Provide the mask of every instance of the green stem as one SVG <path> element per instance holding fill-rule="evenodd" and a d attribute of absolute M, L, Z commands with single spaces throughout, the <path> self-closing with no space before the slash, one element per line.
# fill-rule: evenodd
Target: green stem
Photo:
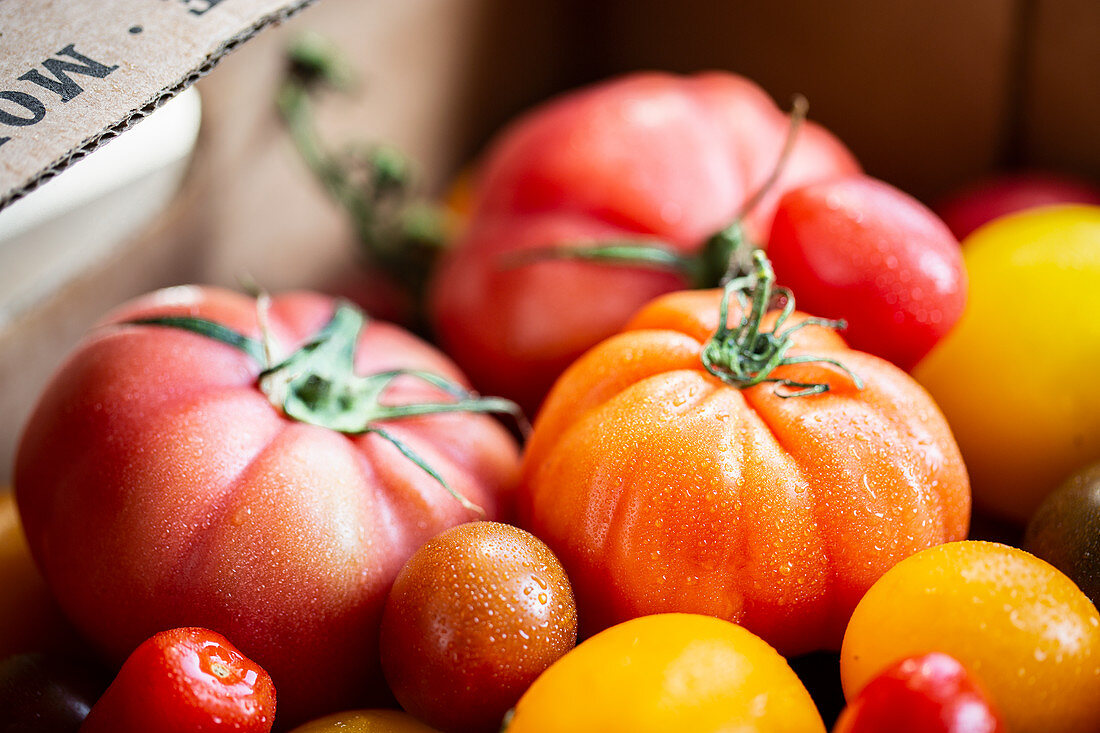
<path fill-rule="evenodd" d="M 276 106 L 292 140 L 303 160 L 330 196 L 347 212 L 368 265 L 379 268 L 409 293 L 413 302 L 419 307 L 434 264 L 445 247 L 445 216 L 442 210 L 414 198 L 412 194 L 410 165 L 403 155 L 388 146 L 354 146 L 340 153 L 331 153 L 323 143 L 314 120 L 313 97 L 318 88 L 326 86 L 344 90 L 350 87 L 351 72 L 334 46 L 308 33 L 296 40 L 288 50 L 289 68 L 276 95 Z"/>
<path fill-rule="evenodd" d="M 773 372 L 781 366 L 815 362 L 831 364 L 844 371 L 859 390 L 864 387 L 862 380 L 842 363 L 836 359 L 811 355 L 786 356 L 793 344 L 792 335 L 809 324 L 828 328 L 845 328 L 845 322 L 816 318 L 807 319 L 784 330 L 784 324 L 795 308 L 793 293 L 783 287 L 773 291 L 775 274 L 763 250 L 756 249 L 752 254 L 753 271 L 747 275 L 727 281 L 719 307 L 720 321 L 715 333 L 704 346 L 701 358 L 706 371 L 728 384 L 742 390 L 768 381 L 776 384 L 775 394 L 784 398 L 814 395 L 830 391 L 829 383 L 809 383 L 773 376 Z M 786 300 L 770 332 L 762 330 L 762 323 L 776 295 L 782 296 Z M 735 296 L 742 305 L 740 322 L 735 330 L 728 327 L 729 300 Z M 780 387 L 795 388 L 794 391 L 781 391 Z"/>
<path fill-rule="evenodd" d="M 482 513 L 481 509 L 453 490 L 443 477 L 409 447 L 383 428 L 381 424 L 390 421 L 436 414 L 460 412 L 511 414 L 524 429 L 528 426 L 519 407 L 509 400 L 495 397 L 483 397 L 435 373 L 411 369 L 393 369 L 366 375 L 355 373 L 355 358 L 361 335 L 368 322 L 366 315 L 350 303 L 340 302 L 330 321 L 308 342 L 277 364 L 271 364 L 263 342 L 243 335 L 213 321 L 189 317 L 160 317 L 131 321 L 135 325 L 161 326 L 186 330 L 229 345 L 245 353 L 263 367 L 258 378 L 258 387 L 273 405 L 291 419 L 353 435 L 374 433 L 391 443 L 404 455 L 438 482 L 466 508 Z M 383 399 L 395 381 L 402 378 L 417 380 L 445 393 L 452 401 L 434 400 L 392 405 Z"/>
<path fill-rule="evenodd" d="M 678 272 L 688 278 L 692 278 L 695 258 L 679 253 L 657 240 L 635 239 L 621 239 L 604 241 L 588 240 L 553 246 L 509 252 L 502 256 L 502 264 L 506 267 L 519 267 L 543 261 L 566 260 L 593 262 Z"/>
<path fill-rule="evenodd" d="M 654 238 L 643 238 L 602 241 L 574 241 L 503 255 L 501 264 L 506 267 L 524 266 L 547 260 L 562 259 L 583 261 L 612 266 L 629 266 L 669 271 L 683 276 L 691 287 L 699 289 L 716 287 L 733 278 L 753 271 L 752 253 L 756 248 L 748 242 L 742 223 L 776 185 L 793 152 L 799 132 L 808 112 L 808 102 L 801 94 L 793 99 L 790 121 L 782 149 L 768 176 L 742 204 L 733 221 L 709 237 L 696 253 L 690 255 L 679 252 L 670 244 Z"/>

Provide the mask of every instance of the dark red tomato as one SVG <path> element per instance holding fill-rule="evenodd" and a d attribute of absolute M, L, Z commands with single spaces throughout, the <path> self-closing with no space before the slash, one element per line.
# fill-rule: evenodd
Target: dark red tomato
<path fill-rule="evenodd" d="M 473 522 L 447 530 L 418 550 L 400 573 L 389 596 L 382 623 L 381 646 L 383 670 L 395 696 L 406 710 L 433 726 L 449 733 L 497 732 L 507 709 L 512 708 L 536 677 L 576 644 L 577 616 L 571 588 L 561 564 L 547 546 L 530 533 L 513 526 L 491 522 Z"/>
<path fill-rule="evenodd" d="M 0 733 L 76 733 L 94 703 L 106 686 L 106 681 L 100 679 L 98 672 L 56 656 L 36 653 L 11 655 L 0 662 Z"/>
<path fill-rule="evenodd" d="M 880 356 L 908 371 L 950 330 L 962 313 L 966 297 L 966 273 L 957 240 L 933 212 L 912 197 L 879 180 L 859 175 L 804 186 L 785 193 L 777 208 L 767 248 L 779 283 L 797 292 L 800 309 L 828 318 L 844 318 L 849 325 L 843 336 L 852 348 Z"/>
<path fill-rule="evenodd" d="M 275 714 L 275 688 L 267 672 L 242 654 L 222 635 L 202 628 L 180 628 L 159 633 L 140 645 L 125 662 L 111 685 L 92 709 L 79 731 L 87 733 L 268 733 L 273 725 Z"/>
<path fill-rule="evenodd" d="M 1100 185 L 1064 175 L 1040 172 L 1028 172 L 1002 176 L 979 182 L 964 189 L 937 204 L 934 208 L 957 238 L 961 241 L 983 224 L 1010 213 L 1043 206 L 1072 203 L 1100 205 Z"/>
<path fill-rule="evenodd" d="M 832 733 L 982 733 L 1004 733 L 1003 725 L 980 687 L 966 669 L 951 656 L 941 653 L 931 653 L 922 656 L 907 658 L 891 666 L 870 681 L 842 713 Z"/>
<path fill-rule="evenodd" d="M 561 97 L 527 114 L 499 136 L 479 166 L 472 210 L 464 231 L 442 263 L 430 289 L 430 317 L 441 343 L 483 392 L 514 398 L 529 410 L 537 406 L 556 377 L 585 350 L 618 331 L 636 310 L 659 294 L 683 288 L 688 282 L 677 273 L 558 259 L 515 267 L 516 254 L 557 245 L 605 244 L 626 239 L 656 241 L 687 256 L 699 252 L 708 238 L 731 223 L 744 203 L 773 173 L 791 122 L 761 88 L 745 78 L 722 72 L 685 77 L 641 72 Z M 802 127 L 780 177 L 743 223 L 749 236 L 759 242 L 768 231 L 777 199 L 791 187 L 859 171 L 852 154 L 824 128 L 808 123 Z"/>

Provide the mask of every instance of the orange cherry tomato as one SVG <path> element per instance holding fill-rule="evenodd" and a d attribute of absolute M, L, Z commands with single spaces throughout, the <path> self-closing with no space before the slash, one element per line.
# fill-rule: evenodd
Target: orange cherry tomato
<path fill-rule="evenodd" d="M 876 582 L 856 608 L 844 638 L 840 667 L 846 696 L 851 702 L 874 676 L 900 658 L 933 650 L 950 654 L 974 674 L 997 707 L 1008 731 L 1019 733 L 1083 733 L 1100 731 L 1100 614 L 1079 589 L 1051 565 L 1023 551 L 996 543 L 967 541 L 930 548 L 901 562 Z"/>
<path fill-rule="evenodd" d="M 784 388 L 767 382 L 737 386 L 724 370 L 703 363 L 732 358 L 712 337 L 718 328 L 720 291 L 691 291 L 662 296 L 641 310 L 622 333 L 596 346 L 559 379 L 539 416 L 526 451 L 520 497 L 521 522 L 549 545 L 565 566 L 576 594 L 583 635 L 635 616 L 672 611 L 708 614 L 741 624 L 787 654 L 838 647 L 852 608 L 880 575 L 902 559 L 926 547 L 966 537 L 970 503 L 967 476 L 949 428 L 927 393 L 901 370 L 882 359 L 847 348 L 839 336 L 793 312 L 783 326 L 785 355 L 795 360 L 811 355 L 828 360 L 780 365 L 770 375 L 790 382 Z M 737 354 L 750 362 L 773 339 L 778 312 L 772 311 Z M 742 313 L 731 297 L 729 322 L 737 333 Z M 788 395 L 809 384 L 830 387 L 819 394 Z M 769 292 L 753 292 L 753 298 L 770 303 Z M 861 389 L 843 367 L 863 380 Z"/>
<path fill-rule="evenodd" d="M 379 709 L 380 710 L 357 710 L 330 715 L 295 728 L 291 733 L 438 733 L 434 730 L 406 713 L 400 711 Z"/>
<path fill-rule="evenodd" d="M 505 733 L 665 733 L 669 731 L 761 733 L 824 733 L 824 726 L 811 697 L 784 658 L 769 645 L 742 627 L 711 617 L 689 614 L 665 614 L 636 618 L 591 637 L 550 667 L 518 701 Z"/>

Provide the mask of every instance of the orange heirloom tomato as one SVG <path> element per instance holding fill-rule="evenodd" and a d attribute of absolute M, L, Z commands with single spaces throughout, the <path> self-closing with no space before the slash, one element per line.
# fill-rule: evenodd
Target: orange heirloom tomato
<path fill-rule="evenodd" d="M 851 350 L 824 322 L 796 312 L 763 312 L 771 300 L 771 270 L 758 252 L 756 273 L 726 287 L 754 307 L 743 323 L 736 302 L 730 304 L 732 328 L 717 332 L 722 291 L 679 292 L 658 298 L 640 311 L 623 332 L 596 346 L 573 365 L 556 384 L 540 414 L 526 452 L 520 499 L 521 521 L 556 552 L 573 584 L 582 631 L 590 633 L 635 616 L 672 611 L 708 614 L 741 624 L 787 654 L 838 647 L 850 613 L 871 583 L 900 560 L 924 548 L 966 536 L 971 501 L 966 472 L 946 422 L 926 392 L 902 371 L 878 357 Z M 739 364 L 764 365 L 739 382 L 730 373 Z M 771 331 L 784 315 L 787 330 Z"/>
<path fill-rule="evenodd" d="M 560 659 L 538 678 L 517 704 L 512 717 L 503 730 L 508 733 L 664 733 L 669 731 L 763 733 L 824 733 L 825 728 L 810 696 L 790 666 L 771 646 L 741 627 L 714 618 L 688 614 L 660 614 L 626 622 L 594 636 Z"/>
<path fill-rule="evenodd" d="M 874 676 L 900 658 L 935 650 L 950 654 L 975 675 L 996 706 L 1009 733 L 1097 733 L 1100 729 L 1100 615 L 1090 601 L 1067 577 L 1047 563 L 1023 551 L 996 543 L 968 541 L 928 549 L 903 561 L 877 581 L 856 608 L 844 638 L 841 659 L 841 674 L 846 697 L 852 701 Z"/>

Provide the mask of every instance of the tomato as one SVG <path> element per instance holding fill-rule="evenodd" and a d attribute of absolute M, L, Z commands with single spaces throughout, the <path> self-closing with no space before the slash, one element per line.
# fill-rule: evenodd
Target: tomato
<path fill-rule="evenodd" d="M 949 655 L 935 652 L 906 658 L 888 667 L 870 681 L 842 714 L 832 733 L 881 733 L 888 730 L 894 733 L 1003 733 L 1004 729 L 980 686 L 960 663 Z"/>
<path fill-rule="evenodd" d="M 444 731 L 498 731 L 503 717 L 540 673 L 575 645 L 577 628 L 576 609 L 568 579 L 554 554 L 536 537 L 513 526 L 491 522 L 475 522 L 457 526 L 440 534 L 414 553 L 397 578 L 386 605 L 382 623 L 382 663 L 386 678 L 401 705 L 419 718 Z"/>
<path fill-rule="evenodd" d="M 1075 471 L 1100 459 L 1100 382 L 1087 377 L 1100 361 L 1100 238 L 1100 207 L 1071 206 L 1031 211 L 1005 217 L 978 230 L 963 245 L 970 286 L 967 309 L 955 330 L 919 364 L 913 375 L 928 389 L 949 420 L 970 474 L 976 503 L 994 514 L 1024 524 L 1046 496 Z"/>
<path fill-rule="evenodd" d="M 138 647 L 126 660 L 112 684 L 91 710 L 81 729 L 81 733 L 216 733 L 232 731 L 243 733 L 269 733 L 274 722 L 276 709 L 275 689 L 267 672 L 242 654 L 223 636 L 207 629 L 181 628 L 158 633 Z"/>
<path fill-rule="evenodd" d="M 739 626 L 711 617 L 686 614 L 662 614 L 635 619 L 606 630 L 580 644 L 541 675 L 519 701 L 505 730 L 509 733 L 639 733 L 678 731 L 705 733 L 734 730 L 749 733 L 824 733 L 824 727 L 809 695 L 785 660 L 768 644 Z"/>
<path fill-rule="evenodd" d="M 518 447 L 503 425 L 489 416 L 438 410 L 498 409 L 502 402 L 476 399 L 459 386 L 464 378 L 442 354 L 394 325 L 368 321 L 353 308 L 307 292 L 275 297 L 267 314 L 271 360 L 263 352 L 257 300 L 221 290 L 187 287 L 159 291 L 122 307 L 85 338 L 47 387 L 24 433 L 16 460 L 15 489 L 31 549 L 59 602 L 84 635 L 118 661 L 158 630 L 193 625 L 217 629 L 270 672 L 280 690 L 281 719 L 291 724 L 372 699 L 387 699 L 376 647 L 385 595 L 404 562 L 422 543 L 443 529 L 479 516 L 502 517 L 518 473 Z M 182 323 L 203 324 L 209 336 L 186 330 Z"/>
<path fill-rule="evenodd" d="M 1096 606 L 1100 606 L 1100 464 L 1096 464 L 1075 474 L 1045 500 L 1028 525 L 1023 548 L 1047 561 L 1074 581 Z"/>
<path fill-rule="evenodd" d="M 403 712 L 392 710 L 360 710 L 334 714 L 311 722 L 294 729 L 291 733 L 436 733 L 436 731 Z"/>
<path fill-rule="evenodd" d="M 35 566 L 20 523 L 13 495 L 0 490 L 0 587 L 3 591 L 0 595 L 0 659 L 19 653 L 48 651 L 62 653 L 71 652 L 80 645 L 79 639 L 62 614 L 39 571 Z"/>
<path fill-rule="evenodd" d="M 1061 174 L 1033 171 L 1003 175 L 977 182 L 955 193 L 936 204 L 935 209 L 957 238 L 962 240 L 984 224 L 1006 215 L 1038 207 L 1072 203 L 1100 205 L 1100 188 L 1094 183 Z"/>
<path fill-rule="evenodd" d="M 516 266 L 515 255 L 560 244 L 604 243 L 624 240 L 659 241 L 681 253 L 699 252 L 709 237 L 728 225 L 775 168 L 790 122 L 761 89 L 743 77 L 717 72 L 685 77 L 654 73 L 633 74 L 569 94 L 533 110 L 500 134 L 479 164 L 472 211 L 465 230 L 442 260 L 429 289 L 431 321 L 442 344 L 482 390 L 512 398 L 533 410 L 562 370 L 588 348 L 617 331 L 639 307 L 657 295 L 686 286 L 682 276 L 652 269 L 556 260 Z M 845 147 L 818 125 L 803 125 L 779 180 L 743 223 L 751 238 L 760 242 L 768 231 L 776 201 L 788 188 L 860 170 Z"/>
<path fill-rule="evenodd" d="M 583 633 L 637 616 L 668 611 L 704 613 L 739 623 L 788 655 L 838 646 L 852 608 L 876 579 L 899 560 L 925 547 L 965 537 L 970 514 L 967 476 L 948 427 L 931 399 L 912 379 L 888 362 L 847 348 L 839 336 L 804 314 L 773 311 L 760 321 L 772 297 L 770 268 L 758 253 L 756 274 L 730 284 L 725 291 L 689 291 L 662 296 L 641 310 L 622 333 L 596 346 L 565 372 L 548 397 L 526 449 L 520 498 L 520 522 L 546 542 L 561 560 L 574 586 Z M 729 301 L 731 329 L 719 330 L 719 307 Z M 743 315 L 733 296 L 753 302 L 751 311 Z M 736 369 L 751 365 L 739 378 Z"/>
<path fill-rule="evenodd" d="M 106 686 L 100 679 L 98 672 L 59 656 L 35 653 L 13 655 L 0 660 L 0 731 L 7 733 L 75 733 Z"/>
<path fill-rule="evenodd" d="M 908 371 L 953 327 L 963 311 L 966 297 L 966 276 L 957 240 L 935 214 L 907 194 L 883 182 L 859 174 L 816 183 L 789 190 L 778 203 L 767 247 L 780 283 L 796 291 L 802 308 L 824 317 L 846 319 L 845 339 L 853 348 L 880 356 Z"/>
<path fill-rule="evenodd" d="M 1009 731 L 1055 733 L 1100 731 L 1100 614 L 1074 584 L 1049 564 L 1020 550 L 996 543 L 969 541 L 942 545 L 917 554 L 892 568 L 871 588 L 855 610 L 844 638 L 840 668 L 847 698 L 852 701 L 875 675 L 900 658 L 933 650 L 950 654 L 970 670 L 988 693 Z"/>

